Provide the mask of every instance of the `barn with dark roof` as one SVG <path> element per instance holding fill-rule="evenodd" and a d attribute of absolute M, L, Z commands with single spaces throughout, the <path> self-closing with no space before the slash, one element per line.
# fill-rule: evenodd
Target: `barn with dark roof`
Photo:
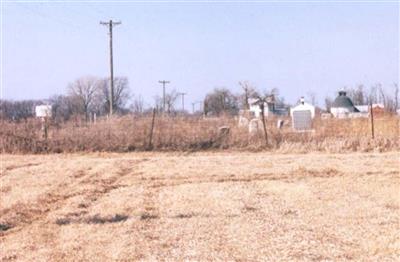
<path fill-rule="evenodd" d="M 351 113 L 356 113 L 360 111 L 354 106 L 354 105 L 351 99 L 347 96 L 345 91 L 339 91 L 339 94 L 334 101 L 331 107 L 330 111 L 334 117 L 342 118 L 346 117 Z"/>

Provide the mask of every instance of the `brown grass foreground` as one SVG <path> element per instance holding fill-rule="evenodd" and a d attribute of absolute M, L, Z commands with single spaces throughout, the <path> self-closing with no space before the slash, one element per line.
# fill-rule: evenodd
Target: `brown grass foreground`
<path fill-rule="evenodd" d="M 400 150 L 399 139 L 399 126 L 400 118 L 393 116 L 387 116 L 376 118 L 375 123 L 375 139 L 371 139 L 371 129 L 369 119 L 350 119 L 340 120 L 336 119 L 322 120 L 318 119 L 313 122 L 315 132 L 309 133 L 296 133 L 291 130 L 290 120 L 286 119 L 287 126 L 280 130 L 276 129 L 276 120 L 268 120 L 269 145 L 267 147 L 261 129 L 258 134 L 249 136 L 247 128 L 239 128 L 234 118 L 209 118 L 157 117 L 155 123 L 152 147 L 149 148 L 149 141 L 151 121 L 151 117 L 139 117 L 127 116 L 123 117 L 117 117 L 110 120 L 100 120 L 93 124 L 76 121 L 60 124 L 50 124 L 48 141 L 42 138 L 40 119 L 30 119 L 22 123 L 2 122 L 0 133 L 1 142 L 0 147 L 1 152 L 15 153 L 66 152 L 95 152 L 99 151 L 116 152 L 142 151 L 151 149 L 157 151 L 194 151 L 211 149 L 262 150 L 266 149 L 281 152 L 298 152 L 321 151 L 326 152 L 383 151 Z M 230 133 L 228 137 L 220 137 L 217 129 L 222 126 L 230 126 Z"/>
<path fill-rule="evenodd" d="M 268 261 L 316 260 L 395 261 L 400 256 L 399 199 L 399 153 L 308 154 L 302 155 L 240 152 L 200 153 L 149 153 L 120 154 L 100 153 L 82 155 L 76 154 L 40 155 L 3 155 L 0 182 L 0 261 L 132 261 L 233 260 Z"/>

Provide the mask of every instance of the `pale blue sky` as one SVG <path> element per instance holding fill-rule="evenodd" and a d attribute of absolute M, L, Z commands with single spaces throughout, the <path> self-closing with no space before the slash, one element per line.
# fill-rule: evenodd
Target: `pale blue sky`
<path fill-rule="evenodd" d="M 121 25 L 114 28 L 114 57 L 115 75 L 129 77 L 131 92 L 136 95 L 142 95 L 148 103 L 153 103 L 153 97 L 162 91 L 158 80 L 164 79 L 172 81 L 168 88 L 188 93 L 186 104 L 203 98 L 206 93 L 216 87 L 227 87 L 236 92 L 241 91 L 237 81 L 247 80 L 261 90 L 278 87 L 288 102 L 295 102 L 298 97 L 312 91 L 316 92 L 320 100 L 344 86 L 354 86 L 362 83 L 369 86 L 379 82 L 390 88 L 399 78 L 399 3 L 326 3 L 315 3 L 106 3 L 3 3 L 3 96 L 7 99 L 38 99 L 65 92 L 67 84 L 79 76 L 90 75 L 107 77 L 109 73 L 107 28 L 98 24 L 100 20 L 114 19 L 123 21 Z"/>

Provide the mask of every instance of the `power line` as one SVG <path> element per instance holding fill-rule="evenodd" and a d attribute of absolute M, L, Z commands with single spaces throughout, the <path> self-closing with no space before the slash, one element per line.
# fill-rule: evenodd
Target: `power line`
<path fill-rule="evenodd" d="M 28 11 L 34 15 L 41 17 L 41 18 L 50 20 L 59 24 L 62 25 L 69 27 L 69 31 L 77 34 L 79 33 L 77 32 L 82 30 L 82 28 L 89 29 L 88 27 L 83 24 L 77 24 L 68 19 L 67 20 L 65 16 L 64 15 L 62 20 L 59 16 L 55 17 L 54 15 L 50 15 L 37 8 L 33 8 L 34 5 L 28 4 L 30 5 L 19 4 L 18 5 L 14 5 Z M 44 3 L 40 3 L 40 7 L 43 7 Z M 91 27 L 90 30 L 92 30 Z"/>
<path fill-rule="evenodd" d="M 115 26 L 121 24 L 121 22 L 114 22 L 111 20 L 108 21 L 110 22 L 100 22 L 101 25 L 105 25 L 109 27 L 109 37 L 110 65 L 110 117 L 112 116 L 113 112 L 114 92 L 114 85 L 113 64 L 113 42 L 112 38 L 113 36 L 112 34 L 113 30 L 113 26 Z"/>

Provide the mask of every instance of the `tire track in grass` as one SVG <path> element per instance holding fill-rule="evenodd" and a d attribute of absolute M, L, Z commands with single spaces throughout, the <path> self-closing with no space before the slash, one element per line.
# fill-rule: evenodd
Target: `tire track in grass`
<path fill-rule="evenodd" d="M 45 220 L 48 214 L 62 208 L 67 203 L 69 199 L 80 195 L 84 195 L 86 199 L 91 200 L 84 206 L 87 208 L 100 197 L 124 185 L 118 183 L 121 178 L 131 174 L 134 167 L 142 161 L 136 160 L 125 160 L 118 163 L 118 170 L 113 176 L 105 178 L 99 178 L 99 173 L 93 174 L 87 173 L 83 170 L 79 170 L 74 177 L 76 178 L 76 182 L 69 185 L 61 184 L 56 188 L 40 197 L 33 203 L 18 203 L 9 208 L 2 210 L 0 217 L 0 224 L 2 225 L 2 229 L 0 232 L 0 238 L 17 232 L 29 226 L 35 222 Z M 91 190 L 83 189 L 71 193 L 70 188 L 77 188 L 86 183 L 90 183 L 95 186 Z M 110 165 L 115 165 L 112 161 Z"/>
<path fill-rule="evenodd" d="M 161 255 L 154 252 L 161 252 L 165 247 L 161 245 L 160 232 L 160 228 L 162 228 L 163 221 L 161 216 L 159 207 L 160 201 L 159 196 L 161 188 L 155 186 L 161 182 L 157 180 L 150 179 L 149 182 L 144 185 L 145 189 L 145 192 L 143 196 L 143 209 L 139 217 L 140 221 L 138 228 L 134 227 L 140 232 L 139 234 L 143 235 L 145 243 L 145 249 L 139 251 L 138 257 L 143 260 L 153 260 L 159 258 Z"/>

